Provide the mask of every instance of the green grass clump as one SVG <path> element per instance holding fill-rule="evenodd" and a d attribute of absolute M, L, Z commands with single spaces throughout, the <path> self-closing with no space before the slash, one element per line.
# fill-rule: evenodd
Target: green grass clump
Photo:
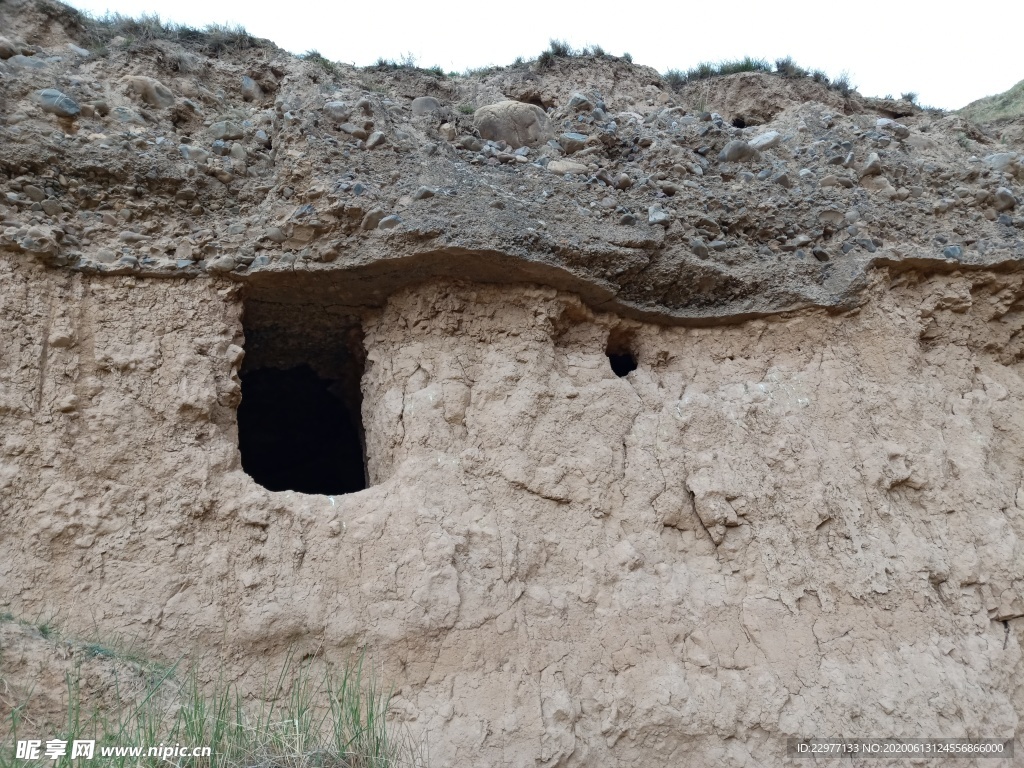
<path fill-rule="evenodd" d="M 557 59 L 578 58 L 588 57 L 599 58 L 612 57 L 600 44 L 592 44 L 579 49 L 574 49 L 568 42 L 558 39 L 551 39 L 548 48 L 540 53 L 537 59 L 537 67 L 541 69 L 552 67 Z M 622 58 L 631 62 L 633 57 L 626 53 Z"/>
<path fill-rule="evenodd" d="M 805 69 L 796 64 L 790 56 L 776 60 L 775 65 L 775 72 L 784 77 L 797 79 L 807 77 L 810 73 Z"/>
<path fill-rule="evenodd" d="M 492 65 L 476 68 L 467 68 L 463 73 L 463 77 L 471 77 L 482 78 L 502 71 L 503 67 Z"/>
<path fill-rule="evenodd" d="M 672 89 L 678 91 L 686 84 L 716 77 L 744 72 L 757 72 L 772 73 L 786 78 L 801 79 L 810 77 L 813 81 L 849 97 L 857 89 L 850 81 L 848 73 L 844 72 L 832 80 L 821 69 L 809 70 L 800 66 L 789 56 L 777 59 L 773 68 L 765 59 L 746 56 L 741 59 L 729 60 L 716 63 L 712 62 L 702 62 L 689 70 L 669 69 L 661 78 Z M 916 94 L 903 94 L 909 96 L 916 98 Z"/>
<path fill-rule="evenodd" d="M 10 713 L 0 724 L 0 743 L 6 745 L 0 752 L 0 768 L 38 768 L 38 761 L 18 760 L 12 746 L 20 739 L 29 739 L 96 740 L 95 758 L 104 766 L 119 768 L 161 768 L 185 764 L 193 768 L 426 768 L 426 757 L 405 732 L 399 732 L 386 719 L 392 696 L 361 655 L 338 667 L 307 663 L 288 656 L 276 680 L 266 679 L 257 697 L 247 697 L 232 683 L 205 684 L 196 668 L 179 674 L 179 665 L 126 666 L 117 651 L 101 644 L 81 645 L 85 657 L 114 661 L 112 686 L 102 708 L 91 705 L 85 690 L 96 686 L 83 680 L 80 661 L 65 677 L 67 707 L 63 724 L 56 732 L 40 733 L 29 716 L 32 692 L 23 703 L 4 702 Z M 148 747 L 160 745 L 210 748 L 210 754 L 196 757 L 134 756 L 101 756 L 101 747 Z M 81 761 L 70 761 L 70 748 L 65 756 L 46 763 L 54 768 L 72 768 Z"/>
<path fill-rule="evenodd" d="M 550 39 L 548 51 L 553 57 L 566 58 L 573 56 L 575 52 L 567 42 L 559 39 Z"/>
<path fill-rule="evenodd" d="M 687 81 L 687 73 L 678 69 L 669 69 L 663 74 L 663 79 L 672 89 L 677 89 L 684 85 Z"/>
<path fill-rule="evenodd" d="M 765 59 L 757 59 L 747 56 L 741 59 L 723 62 L 720 66 L 719 73 L 724 75 L 733 74 L 744 72 L 772 72 L 772 67 Z"/>
<path fill-rule="evenodd" d="M 136 18 L 109 12 L 101 17 L 91 18 L 81 14 L 80 22 L 83 32 L 83 42 L 87 48 L 105 55 L 109 50 L 109 43 L 120 36 L 125 42 L 125 47 L 131 48 L 159 40 L 167 40 L 187 45 L 211 56 L 216 56 L 226 52 L 244 50 L 252 48 L 272 48 L 273 44 L 269 41 L 251 36 L 241 25 L 211 24 L 201 29 L 182 24 L 165 22 L 156 14 L 143 14 Z"/>
<path fill-rule="evenodd" d="M 442 67 L 435 65 L 431 67 L 423 68 L 417 66 L 417 58 L 411 53 L 406 53 L 399 60 L 389 59 L 382 56 L 378 58 L 374 64 L 366 68 L 369 69 L 388 72 L 402 70 L 413 71 L 433 75 L 442 79 L 449 76 L 456 76 L 456 73 L 446 73 Z"/>
<path fill-rule="evenodd" d="M 849 96 L 856 90 L 855 86 L 851 83 L 848 73 L 843 72 L 829 83 L 829 87 L 830 89 L 838 92 L 844 96 Z"/>
<path fill-rule="evenodd" d="M 549 67 L 553 65 L 556 59 L 561 59 L 570 58 L 588 55 L 590 51 L 586 48 L 578 51 L 571 47 L 568 42 L 560 39 L 551 39 L 549 42 L 549 47 L 538 56 L 538 66 L 542 68 Z M 598 46 L 594 46 L 599 50 L 603 53 L 603 49 Z"/>
<path fill-rule="evenodd" d="M 331 61 L 314 49 L 311 49 L 298 57 L 304 60 L 311 62 L 317 65 L 326 73 L 331 77 L 336 76 L 339 72 L 337 64 Z"/>
<path fill-rule="evenodd" d="M 1024 79 L 1002 93 L 985 97 L 971 103 L 959 110 L 958 114 L 978 122 L 987 122 L 1012 119 L 1024 115 Z"/>
<path fill-rule="evenodd" d="M 196 36 L 203 48 L 208 52 L 215 54 L 223 52 L 245 50 L 252 48 L 270 47 L 269 41 L 262 40 L 251 35 L 240 25 L 230 25 L 212 24 L 206 26 L 201 34 Z"/>
<path fill-rule="evenodd" d="M 702 62 L 686 71 L 671 69 L 662 77 L 672 88 L 677 89 L 688 83 L 712 78 L 718 76 L 729 75 L 744 72 L 772 72 L 772 67 L 766 60 L 747 56 L 741 59 L 727 60 L 715 63 L 711 62 Z"/>
<path fill-rule="evenodd" d="M 275 685 L 262 694 L 258 705 L 249 704 L 235 687 L 225 683 L 208 692 L 193 671 L 179 684 L 169 673 L 150 684 L 140 704 L 125 700 L 118 689 L 114 712 L 84 712 L 79 677 L 67 675 L 68 714 L 64 728 L 55 737 L 70 742 L 75 739 L 95 739 L 98 746 L 149 746 L 177 744 L 210 748 L 210 755 L 188 759 L 195 768 L 247 768 L 255 766 L 301 768 L 390 768 L 416 764 L 415 750 L 407 738 L 395 735 L 385 719 L 391 696 L 371 677 L 364 676 L 363 658 L 337 672 L 314 673 L 304 666 L 288 664 Z M 162 757 L 144 755 L 136 757 L 107 758 L 120 768 L 167 765 Z M 27 735 L 16 710 L 10 718 L 10 744 Z M 0 756 L 1 768 L 23 768 L 6 752 Z M 71 760 L 61 759 L 54 768 L 71 768 Z"/>
<path fill-rule="evenodd" d="M 696 66 L 686 71 L 683 77 L 683 82 L 688 82 L 709 79 L 717 75 L 723 74 L 717 66 L 708 62 L 701 62 Z"/>

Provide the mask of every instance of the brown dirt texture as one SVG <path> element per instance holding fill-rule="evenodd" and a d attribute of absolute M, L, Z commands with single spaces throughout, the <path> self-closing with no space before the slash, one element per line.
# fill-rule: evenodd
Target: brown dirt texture
<path fill-rule="evenodd" d="M 361 69 L 293 57 L 264 41 L 160 37 L 98 39 L 95 25 L 55 2 L 0 4 L 0 247 L 0 610 L 19 618 L 52 617 L 71 633 L 130 638 L 154 660 L 207 659 L 211 675 L 252 687 L 289 656 L 343 659 L 365 647 L 396 687 L 391 716 L 430 743 L 431 766 L 800 765 L 784 756 L 788 736 L 1012 738 L 1020 755 L 1024 689 L 1024 158 L 990 126 L 903 103 L 843 95 L 810 81 L 748 72 L 671 89 L 654 71 L 610 56 L 580 56 L 454 77 L 406 68 Z M 368 488 L 344 495 L 267 490 L 243 469 L 237 413 L 253 371 L 304 366 L 333 383 L 357 424 Z M 40 719 L 58 712 L 68 654 L 26 625 L 0 622 L 0 673 L 7 705 L 37 681 Z M 520 101 L 545 135 L 523 147 L 480 137 L 475 110 Z M 88 656 L 97 702 L 117 660 Z M 636 370 L 616 376 L 608 354 L 631 356 Z"/>

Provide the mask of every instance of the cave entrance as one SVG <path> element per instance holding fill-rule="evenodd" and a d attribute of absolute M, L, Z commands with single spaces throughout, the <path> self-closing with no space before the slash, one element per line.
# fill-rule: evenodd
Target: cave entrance
<path fill-rule="evenodd" d="M 633 339 L 630 333 L 615 328 L 609 335 L 606 350 L 606 355 L 613 373 L 621 379 L 638 368 L 638 362 L 633 350 Z"/>
<path fill-rule="evenodd" d="M 331 315 L 319 307 L 246 300 L 244 319 L 246 356 L 240 373 L 242 400 L 237 412 L 239 448 L 243 470 L 262 486 L 272 491 L 293 491 L 311 494 L 342 495 L 367 488 L 364 432 L 361 419 L 361 381 L 365 364 L 361 327 L 357 318 Z"/>
<path fill-rule="evenodd" d="M 618 353 L 608 352 L 607 355 L 612 370 L 616 376 L 621 378 L 626 376 L 638 367 L 637 361 L 631 352 Z"/>

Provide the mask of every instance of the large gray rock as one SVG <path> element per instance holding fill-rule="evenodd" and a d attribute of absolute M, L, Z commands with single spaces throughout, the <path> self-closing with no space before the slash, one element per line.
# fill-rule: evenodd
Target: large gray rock
<path fill-rule="evenodd" d="M 870 153 L 859 172 L 861 178 L 880 175 L 882 172 L 882 167 L 879 155 L 876 153 Z"/>
<path fill-rule="evenodd" d="M 5 60 L 9 59 L 18 53 L 18 50 L 12 42 L 7 38 L 1 35 L 0 36 L 0 59 Z"/>
<path fill-rule="evenodd" d="M 576 92 L 569 100 L 568 107 L 576 111 L 583 111 L 587 112 L 592 111 L 595 107 L 595 105 L 589 97 L 581 93 Z"/>
<path fill-rule="evenodd" d="M 732 140 L 726 144 L 724 148 L 720 151 L 718 158 L 720 162 L 737 162 L 745 160 L 754 156 L 757 152 L 746 141 L 740 140 Z"/>
<path fill-rule="evenodd" d="M 566 154 L 572 154 L 583 149 L 588 138 L 588 135 L 572 132 L 562 133 L 558 138 L 558 142 Z"/>
<path fill-rule="evenodd" d="M 983 161 L 987 166 L 998 173 L 1005 173 L 1024 181 L 1024 155 L 1011 152 L 1004 152 L 987 156 Z"/>
<path fill-rule="evenodd" d="M 172 106 L 175 99 L 173 93 L 159 81 L 152 77 L 137 75 L 124 78 L 131 90 L 137 95 L 149 106 L 161 109 Z"/>
<path fill-rule="evenodd" d="M 997 211 L 1008 211 L 1013 209 L 1017 206 L 1017 201 L 1011 190 L 1004 187 L 999 187 L 994 194 L 994 206 Z"/>
<path fill-rule="evenodd" d="M 474 123 L 482 138 L 495 141 L 504 141 L 515 149 L 524 146 L 535 146 L 547 140 L 548 122 L 546 113 L 540 108 L 534 105 L 516 101 L 504 101 L 479 108 L 474 114 Z"/>
<path fill-rule="evenodd" d="M 387 215 L 381 208 L 373 208 L 364 217 L 361 223 L 361 229 L 364 231 L 370 231 L 376 229 L 380 223 Z"/>
<path fill-rule="evenodd" d="M 331 101 L 324 104 L 323 111 L 328 118 L 337 124 L 341 124 L 347 122 L 351 115 L 351 109 L 347 103 L 342 101 Z"/>
<path fill-rule="evenodd" d="M 243 76 L 241 84 L 241 94 L 244 101 L 250 102 L 259 100 L 264 96 L 263 91 L 259 84 L 252 78 L 247 76 Z"/>
<path fill-rule="evenodd" d="M 206 163 L 210 157 L 210 153 L 199 147 L 192 145 L 183 144 L 179 146 L 179 151 L 184 158 L 189 161 L 201 165 Z"/>
<path fill-rule="evenodd" d="M 239 139 L 243 138 L 244 134 L 243 128 L 239 125 L 231 121 L 219 121 L 212 124 L 209 130 L 214 139 L 231 140 Z"/>
<path fill-rule="evenodd" d="M 229 272 L 234 269 L 237 265 L 235 257 L 229 254 L 224 254 L 206 263 L 206 267 L 207 271 L 222 274 Z"/>
<path fill-rule="evenodd" d="M 1015 162 L 1017 158 L 1016 153 L 1008 152 L 990 154 L 984 158 L 984 163 L 993 170 L 1000 172 L 1008 171 L 1012 173 Z"/>
<path fill-rule="evenodd" d="M 761 151 L 776 147 L 781 143 L 782 139 L 781 134 L 776 131 L 768 131 L 750 140 L 748 143 L 751 148 L 757 151 Z"/>
<path fill-rule="evenodd" d="M 588 171 L 588 167 L 584 164 L 578 162 L 567 160 L 552 160 L 546 166 L 548 171 L 561 175 L 570 174 L 584 174 Z"/>
<path fill-rule="evenodd" d="M 35 56 L 28 56 L 21 54 L 16 54 L 7 59 L 7 63 L 17 69 L 42 69 L 48 67 L 52 60 L 45 59 Z"/>
<path fill-rule="evenodd" d="M 145 125 L 145 120 L 135 111 L 125 106 L 116 106 L 112 112 L 113 117 L 119 122 L 129 124 L 134 124 Z"/>
<path fill-rule="evenodd" d="M 902 139 L 909 137 L 910 133 L 909 128 L 898 122 L 889 118 L 879 118 L 876 122 L 876 128 L 887 130 L 894 134 L 897 138 Z"/>
<path fill-rule="evenodd" d="M 45 89 L 38 92 L 36 96 L 38 102 L 43 111 L 64 118 L 73 118 L 78 116 L 81 111 L 80 106 L 72 99 L 61 91 L 54 89 Z"/>
<path fill-rule="evenodd" d="M 422 116 L 437 112 L 441 109 L 441 104 L 437 99 L 429 96 L 421 96 L 413 100 L 411 104 L 412 114 L 415 116 Z"/>
<path fill-rule="evenodd" d="M 668 228 L 671 222 L 671 214 L 665 210 L 660 206 L 655 205 L 648 208 L 648 223 L 651 225 L 659 225 Z"/>

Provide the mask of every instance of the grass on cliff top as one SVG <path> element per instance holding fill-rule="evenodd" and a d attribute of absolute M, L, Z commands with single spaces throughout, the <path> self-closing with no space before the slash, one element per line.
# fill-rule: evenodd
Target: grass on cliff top
<path fill-rule="evenodd" d="M 385 720 L 392 697 L 361 656 L 337 669 L 322 667 L 317 671 L 289 656 L 276 680 L 265 680 L 259 697 L 247 698 L 230 682 L 204 686 L 194 668 L 180 675 L 178 666 L 146 665 L 142 670 L 145 687 L 140 691 L 128 680 L 118 680 L 115 667 L 107 699 L 113 698 L 113 705 L 96 708 L 85 689 L 96 691 L 96 681 L 83 679 L 80 659 L 65 676 L 66 717 L 59 731 L 43 733 L 32 723 L 30 701 L 8 702 L 12 687 L 0 678 L 0 710 L 11 712 L 0 724 L 0 768 L 38 768 L 39 761 L 18 759 L 14 748 L 18 740 L 35 739 L 68 741 L 68 755 L 44 762 L 55 768 L 71 768 L 82 760 L 70 760 L 70 745 L 74 739 L 96 740 L 94 758 L 99 765 L 120 768 L 151 768 L 186 765 L 190 768 L 426 768 L 427 760 L 423 749 Z M 101 756 L 101 747 L 147 747 L 158 746 L 211 747 L 209 757 L 147 756 Z M 117 656 L 117 652 L 99 644 L 72 646 L 80 658 Z"/>
<path fill-rule="evenodd" d="M 418 72 L 433 75 L 442 79 L 446 78 L 448 75 L 440 66 L 436 65 L 429 67 L 422 67 L 418 66 L 417 59 L 411 52 L 408 52 L 397 60 L 379 57 L 374 64 L 366 67 L 363 69 L 381 71 L 391 71 L 404 70 Z"/>
<path fill-rule="evenodd" d="M 1010 119 L 1024 115 L 1024 79 L 1005 92 L 980 99 L 959 110 L 960 115 L 976 122 L 990 122 L 1001 120 Z"/>
<path fill-rule="evenodd" d="M 574 49 L 566 41 L 558 39 L 551 39 L 548 48 L 540 53 L 536 62 L 540 69 L 552 67 L 557 59 L 581 58 L 583 57 L 604 58 L 611 56 L 600 45 L 594 44 L 578 49 Z M 632 62 L 632 56 L 626 52 L 621 58 L 628 62 Z M 516 65 L 521 64 L 521 60 L 517 60 Z"/>
<path fill-rule="evenodd" d="M 741 59 L 726 60 L 718 62 L 702 62 L 688 70 L 670 69 L 663 74 L 663 80 L 674 90 L 678 90 L 689 83 L 745 72 L 762 72 L 794 79 L 809 78 L 845 96 L 855 92 L 855 86 L 850 83 L 849 76 L 845 72 L 834 78 L 830 78 L 821 70 L 809 70 L 800 66 L 790 57 L 777 59 L 774 66 L 765 59 L 746 56 Z"/>
<path fill-rule="evenodd" d="M 276 48 L 271 41 L 250 35 L 243 27 L 236 25 L 209 24 L 202 29 L 164 21 L 156 14 L 143 14 L 137 18 L 109 12 L 100 17 L 95 17 L 56 0 L 37 0 L 36 9 L 66 28 L 75 30 L 80 37 L 79 41 L 99 56 L 108 52 L 107 46 L 117 37 L 123 38 L 125 47 L 161 40 L 168 40 L 188 45 L 192 48 L 213 56 L 226 52 L 256 48 Z"/>

